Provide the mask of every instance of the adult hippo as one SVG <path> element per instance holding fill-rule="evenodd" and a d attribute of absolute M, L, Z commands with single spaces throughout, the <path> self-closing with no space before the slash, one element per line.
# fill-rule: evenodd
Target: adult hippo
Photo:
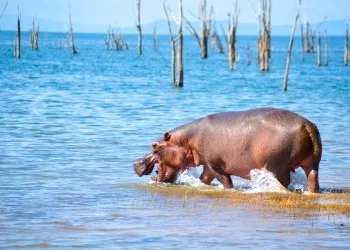
<path fill-rule="evenodd" d="M 248 179 L 251 169 L 265 169 L 273 173 L 280 183 L 287 188 L 290 183 L 290 172 L 301 166 L 305 172 L 308 182 L 308 191 L 312 193 L 319 192 L 318 170 L 322 152 L 322 147 L 320 135 L 316 125 L 301 116 L 290 111 L 271 108 L 262 108 L 239 112 L 232 112 L 216 113 L 194 121 L 165 133 L 163 139 L 152 143 L 153 149 L 142 158 L 135 161 L 134 166 L 135 172 L 140 176 L 151 173 L 156 163 L 158 163 L 158 176 L 156 180 L 160 182 L 175 182 L 178 172 L 193 167 L 203 165 L 203 172 L 200 178 L 205 184 L 210 184 L 215 177 L 226 188 L 233 188 L 230 175 L 234 175 Z"/>

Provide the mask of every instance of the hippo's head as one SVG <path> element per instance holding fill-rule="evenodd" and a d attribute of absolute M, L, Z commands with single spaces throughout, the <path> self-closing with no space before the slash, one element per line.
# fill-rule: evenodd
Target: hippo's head
<path fill-rule="evenodd" d="M 153 170 L 155 164 L 158 163 L 158 172 L 157 170 L 158 177 L 153 179 L 159 182 L 173 183 L 176 180 L 177 174 L 190 166 L 193 166 L 193 157 L 189 148 L 184 145 L 179 144 L 176 140 L 172 140 L 170 132 L 165 132 L 163 140 L 157 141 L 152 143 L 153 149 L 142 158 L 138 159 L 134 162 L 134 169 L 136 173 L 140 176 L 146 175 L 150 174 Z"/>

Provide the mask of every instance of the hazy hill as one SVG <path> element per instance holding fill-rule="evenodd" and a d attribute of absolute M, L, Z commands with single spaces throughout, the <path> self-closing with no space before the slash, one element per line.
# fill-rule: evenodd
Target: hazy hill
<path fill-rule="evenodd" d="M 334 21 L 326 21 L 321 27 L 322 33 L 326 28 L 328 35 L 333 36 L 345 34 L 345 21 L 339 20 Z M 65 32 L 67 23 L 41 19 L 36 19 L 39 23 L 41 31 Z M 108 25 L 73 23 L 74 32 L 83 32 L 104 33 L 107 29 Z M 168 34 L 167 22 L 164 19 L 159 21 L 142 25 L 144 34 L 152 34 L 153 30 L 154 24 L 157 23 L 159 34 Z M 238 35 L 256 35 L 257 31 L 257 25 L 254 23 L 239 23 L 238 28 Z M 4 15 L 2 19 L 1 26 L 2 30 L 16 30 L 16 16 Z M 282 36 L 286 35 L 290 35 L 292 27 L 291 25 L 272 25 L 272 35 Z M 22 16 L 22 31 L 27 31 L 31 29 L 32 17 Z M 121 27 L 122 32 L 127 34 L 136 33 L 136 29 L 133 25 L 128 27 Z M 220 23 L 221 23 L 226 31 L 227 21 L 217 21 L 217 29 L 220 35 L 221 33 Z M 201 25 L 197 22 L 192 23 L 192 25 L 199 30 Z M 296 31 L 296 35 L 300 35 L 300 28 L 298 27 Z M 176 26 L 173 22 L 172 25 L 175 32 L 176 30 Z M 316 27 L 316 24 L 311 24 L 311 27 Z M 188 33 L 188 32 L 185 28 L 185 32 Z"/>

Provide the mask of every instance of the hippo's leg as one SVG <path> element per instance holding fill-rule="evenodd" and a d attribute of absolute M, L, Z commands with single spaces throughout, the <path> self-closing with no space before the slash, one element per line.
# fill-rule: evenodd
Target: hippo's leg
<path fill-rule="evenodd" d="M 215 178 L 211 171 L 210 170 L 208 166 L 204 165 L 203 167 L 203 171 L 200 177 L 201 182 L 202 182 L 207 185 L 210 185 L 214 178 Z"/>
<path fill-rule="evenodd" d="M 277 179 L 280 183 L 285 189 L 288 189 L 288 187 L 290 183 L 290 172 L 288 168 L 288 171 L 278 172 L 280 173 L 275 174 L 275 175 Z"/>
<path fill-rule="evenodd" d="M 319 183 L 318 178 L 318 169 L 319 163 L 309 166 L 301 166 L 303 169 L 307 177 L 308 185 L 308 189 L 309 193 L 319 193 L 320 191 Z"/>
<path fill-rule="evenodd" d="M 282 161 L 276 161 L 278 162 L 273 162 L 267 165 L 265 168 L 269 171 L 274 174 L 274 175 L 281 185 L 280 189 L 284 191 L 289 191 L 288 188 L 289 185 L 291 180 L 290 173 L 290 171 L 291 167 L 280 163 Z"/>
<path fill-rule="evenodd" d="M 216 179 L 225 187 L 223 188 L 229 189 L 233 188 L 232 180 L 230 175 L 226 173 L 219 167 L 214 167 L 208 164 L 208 167 L 211 172 Z"/>

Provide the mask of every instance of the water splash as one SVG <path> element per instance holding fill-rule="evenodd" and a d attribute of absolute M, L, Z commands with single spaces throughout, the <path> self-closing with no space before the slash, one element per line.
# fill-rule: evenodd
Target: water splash
<path fill-rule="evenodd" d="M 264 169 L 259 170 L 255 169 L 250 171 L 250 177 L 251 181 L 249 185 L 249 189 L 244 191 L 244 192 L 249 193 L 272 192 L 286 193 L 288 192 L 280 183 L 276 178 L 273 173 L 270 172 Z"/>
<path fill-rule="evenodd" d="M 177 184 L 188 185 L 188 186 L 199 187 L 205 187 L 206 185 L 200 181 L 198 171 L 198 170 L 193 168 L 191 169 L 186 170 L 179 175 L 176 181 Z"/>
<path fill-rule="evenodd" d="M 232 178 L 234 189 L 240 191 L 247 193 L 275 192 L 284 193 L 288 193 L 290 189 L 290 191 L 296 191 L 302 193 L 307 192 L 307 182 L 306 177 L 302 169 L 296 169 L 295 173 L 291 172 L 291 183 L 288 187 L 288 190 L 281 185 L 274 175 L 274 174 L 264 169 L 259 170 L 255 169 L 250 171 L 250 182 L 239 178 Z M 177 177 L 176 184 L 181 185 L 189 186 L 204 189 L 210 187 L 200 181 L 199 177 L 202 171 L 201 167 L 198 168 L 192 168 L 184 171 Z M 222 184 L 214 180 L 211 186 L 217 188 L 221 189 L 223 188 Z M 151 184 L 157 183 L 151 179 L 149 182 Z"/>
<path fill-rule="evenodd" d="M 304 193 L 307 192 L 307 181 L 306 176 L 304 172 L 301 168 L 299 168 L 293 173 L 292 171 L 291 176 L 291 182 L 289 186 L 288 185 L 289 190 L 294 191 L 296 191 L 300 193 Z"/>

